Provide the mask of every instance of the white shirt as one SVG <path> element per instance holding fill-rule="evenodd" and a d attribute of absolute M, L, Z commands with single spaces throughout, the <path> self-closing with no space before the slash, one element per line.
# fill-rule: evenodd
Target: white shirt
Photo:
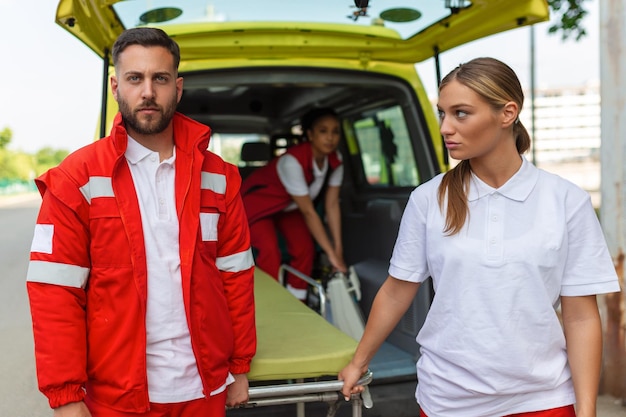
<path fill-rule="evenodd" d="M 309 186 L 305 179 L 303 168 L 295 157 L 289 154 L 282 155 L 277 163 L 277 171 L 281 182 L 289 194 L 295 196 L 302 196 L 309 195 L 312 201 L 316 198 L 322 189 L 328 168 L 328 157 L 324 158 L 323 166 L 320 169 L 314 159 L 313 162 L 313 168 L 314 180 Z M 328 186 L 341 186 L 343 178 L 343 164 L 342 164 L 330 174 Z M 298 208 L 294 201 L 283 211 L 289 211 Z"/>
<path fill-rule="evenodd" d="M 179 224 L 175 204 L 174 180 L 175 176 L 175 149 L 172 157 L 160 163 L 159 153 L 150 150 L 129 137 L 127 150 L 125 154 L 132 176 L 139 202 L 145 244 L 147 267 L 146 355 L 149 398 L 153 403 L 172 403 L 188 401 L 204 397 L 202 384 L 191 345 L 182 292 L 179 246 Z M 225 390 L 226 384 L 210 394 L 213 395 Z M 230 374 L 227 383 L 233 382 Z"/>
<path fill-rule="evenodd" d="M 445 216 L 439 209 L 437 193 L 443 174 L 420 186 L 412 193 L 404 213 L 389 268 L 390 276 L 419 283 L 431 276 L 436 294 L 426 320 L 416 339 L 421 347 L 421 356 L 417 363 L 418 383 L 416 398 L 426 414 L 441 417 L 475 416 L 494 417 L 526 411 L 541 410 L 572 404 L 575 400 L 562 329 L 555 310 L 561 296 L 578 296 L 619 291 L 619 283 L 603 234 L 587 193 L 571 183 L 557 176 L 538 169 L 524 159 L 520 170 L 502 187 L 494 189 L 473 175 L 468 196 L 470 213 L 465 225 L 457 235 L 447 236 L 443 233 Z"/>

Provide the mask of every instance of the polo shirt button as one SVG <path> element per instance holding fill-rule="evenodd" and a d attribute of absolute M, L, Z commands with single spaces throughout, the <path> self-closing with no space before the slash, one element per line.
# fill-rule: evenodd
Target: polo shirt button
<path fill-rule="evenodd" d="M 498 216 L 497 215 L 493 215 L 492 217 L 492 221 L 495 222 L 499 221 L 498 220 Z"/>

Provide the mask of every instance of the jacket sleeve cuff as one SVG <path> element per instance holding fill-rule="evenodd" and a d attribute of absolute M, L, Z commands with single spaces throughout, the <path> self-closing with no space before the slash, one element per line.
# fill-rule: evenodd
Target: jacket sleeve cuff
<path fill-rule="evenodd" d="M 250 361 L 246 361 L 243 360 L 239 361 L 234 361 L 230 363 L 230 370 L 229 368 L 230 373 L 234 375 L 237 374 L 247 374 L 250 370 Z"/>
<path fill-rule="evenodd" d="M 82 401 L 85 397 L 85 392 L 81 385 L 68 385 L 63 388 L 45 391 L 44 393 L 48 399 L 50 407 L 54 409 L 73 402 L 78 402 Z"/>

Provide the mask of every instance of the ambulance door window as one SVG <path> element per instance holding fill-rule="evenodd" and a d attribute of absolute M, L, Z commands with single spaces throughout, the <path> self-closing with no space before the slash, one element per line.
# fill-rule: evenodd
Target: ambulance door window
<path fill-rule="evenodd" d="M 419 179 L 413 149 L 405 120 L 400 106 L 394 106 L 367 113 L 369 114 L 353 124 L 355 136 L 359 146 L 366 180 L 370 185 L 380 187 L 413 187 L 419 185 Z"/>

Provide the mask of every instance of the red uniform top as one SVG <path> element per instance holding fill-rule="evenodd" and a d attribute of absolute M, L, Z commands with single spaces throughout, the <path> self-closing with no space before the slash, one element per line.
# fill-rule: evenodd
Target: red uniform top
<path fill-rule="evenodd" d="M 241 192 L 249 223 L 251 224 L 260 219 L 272 215 L 285 209 L 293 200 L 280 180 L 277 169 L 278 158 L 274 158 L 267 165 L 256 170 L 243 181 Z M 313 154 L 310 142 L 305 142 L 288 148 L 284 155 L 289 154 L 296 158 L 302 168 L 307 185 L 311 184 L 314 180 L 313 165 Z M 328 155 L 329 171 L 333 171 L 342 164 L 337 151 Z"/>

